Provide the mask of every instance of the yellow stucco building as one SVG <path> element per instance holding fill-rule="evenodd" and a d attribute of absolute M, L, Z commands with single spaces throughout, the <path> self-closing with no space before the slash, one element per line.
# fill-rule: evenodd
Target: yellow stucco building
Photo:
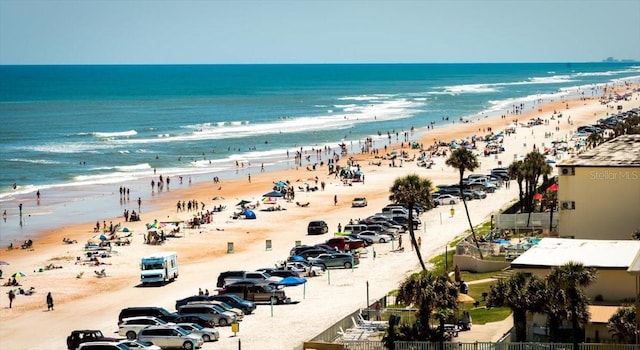
<path fill-rule="evenodd" d="M 558 164 L 558 196 L 559 218 L 558 236 L 585 239 L 610 239 L 630 240 L 633 232 L 640 229 L 640 135 L 623 135 Z"/>

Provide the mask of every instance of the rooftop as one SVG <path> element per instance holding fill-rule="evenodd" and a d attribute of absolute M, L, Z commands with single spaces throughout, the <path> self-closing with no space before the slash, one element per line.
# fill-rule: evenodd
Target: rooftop
<path fill-rule="evenodd" d="M 617 269 L 622 269 L 626 270 L 633 264 L 636 257 L 640 251 L 640 241 L 632 240 L 598 240 L 576 239 L 552 238 L 543 238 L 539 243 L 522 254 L 511 263 L 511 268 L 546 267 L 551 267 L 560 266 L 570 262 L 582 263 L 586 267 Z"/>
<path fill-rule="evenodd" d="M 640 167 L 640 135 L 622 135 L 592 149 L 582 153 L 560 163 L 559 166 L 600 166 L 623 167 Z"/>

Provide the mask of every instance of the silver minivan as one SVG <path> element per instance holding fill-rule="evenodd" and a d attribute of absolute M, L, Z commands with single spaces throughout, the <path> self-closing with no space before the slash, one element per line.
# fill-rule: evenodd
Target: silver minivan
<path fill-rule="evenodd" d="M 343 229 L 343 231 L 348 232 L 350 232 L 354 234 L 358 234 L 361 232 L 368 230 L 367 227 L 367 225 L 363 224 L 347 224 Z"/>

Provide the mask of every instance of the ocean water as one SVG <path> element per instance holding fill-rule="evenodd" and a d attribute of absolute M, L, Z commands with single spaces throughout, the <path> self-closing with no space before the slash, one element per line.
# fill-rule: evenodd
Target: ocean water
<path fill-rule="evenodd" d="M 428 124 L 437 127 L 494 114 L 508 114 L 519 104 L 531 109 L 536 102 L 574 95 L 594 96 L 603 94 L 602 86 L 616 82 L 640 80 L 640 65 L 629 63 L 533 63 L 529 64 L 407 64 L 253 65 L 13 66 L 0 66 L 0 211 L 7 211 L 7 222 L 0 221 L 0 245 L 10 240 L 36 234 L 46 228 L 84 219 L 89 222 L 120 214 L 118 187 L 123 185 L 131 189 L 133 198 L 149 198 L 149 182 L 160 175 L 169 176 L 175 185 L 181 176 L 185 182 L 211 181 L 214 175 L 224 179 L 259 171 L 261 164 L 268 170 L 295 166 L 293 158 L 295 151 L 328 146 L 334 149 L 344 142 L 353 153 L 360 149 L 359 140 L 372 136 L 380 148 L 395 134 L 415 128 L 412 139 L 424 134 Z M 35 195 L 38 189 L 46 200 L 38 206 Z M 23 223 L 19 226 L 19 203 L 23 204 Z"/>

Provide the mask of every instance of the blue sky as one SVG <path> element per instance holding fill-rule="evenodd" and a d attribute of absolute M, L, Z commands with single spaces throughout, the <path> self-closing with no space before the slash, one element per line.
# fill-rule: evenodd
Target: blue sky
<path fill-rule="evenodd" d="M 240 1 L 215 0 L 211 1 L 61 0 L 0 0 L 0 64 L 159 64 L 168 63 L 199 64 L 234 63 L 361 63 L 466 62 L 562 62 L 599 61 L 609 56 L 640 60 L 640 0 L 476 0 L 358 1 L 354 0 Z"/>

